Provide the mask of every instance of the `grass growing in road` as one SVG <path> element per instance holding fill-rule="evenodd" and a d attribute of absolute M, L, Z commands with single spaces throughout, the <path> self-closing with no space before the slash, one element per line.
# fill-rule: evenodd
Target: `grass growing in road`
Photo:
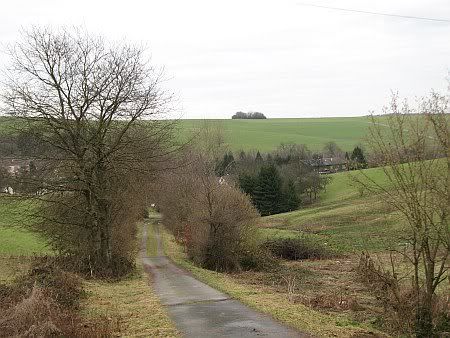
<path fill-rule="evenodd" d="M 146 247 L 147 255 L 148 257 L 152 257 L 157 256 L 157 239 L 155 233 L 155 228 L 157 225 L 156 226 L 154 222 L 149 222 L 147 226 L 148 231 L 147 242 L 147 249 Z"/>

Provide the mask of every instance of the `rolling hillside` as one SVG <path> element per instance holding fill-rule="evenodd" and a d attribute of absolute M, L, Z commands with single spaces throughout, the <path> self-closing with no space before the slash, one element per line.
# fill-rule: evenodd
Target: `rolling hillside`
<path fill-rule="evenodd" d="M 341 118 L 297 118 L 254 120 L 233 120 L 229 119 L 217 120 L 179 120 L 177 124 L 177 134 L 182 139 L 188 139 L 206 124 L 216 127 L 220 127 L 224 131 L 225 141 L 233 151 L 256 149 L 262 151 L 269 151 L 275 149 L 280 143 L 290 143 L 305 144 L 313 151 L 321 150 L 326 142 L 335 141 L 344 151 L 350 151 L 359 143 L 363 143 L 370 121 L 368 117 L 343 117 Z M 4 117 L 0 117 L 0 133 L 4 134 L 12 131 L 11 127 L 14 123 L 14 119 Z"/>
<path fill-rule="evenodd" d="M 343 118 L 315 118 L 248 120 L 206 120 L 206 122 L 214 126 L 220 126 L 224 132 L 226 141 L 232 150 L 243 150 L 257 149 L 263 151 L 269 151 L 274 149 L 281 143 L 292 143 L 305 144 L 312 150 L 321 150 L 325 142 L 334 141 L 344 150 L 351 151 L 355 145 L 362 142 L 370 122 L 367 117 L 347 117 Z M 205 120 L 180 120 L 180 133 L 186 135 L 195 131 L 204 126 Z"/>
<path fill-rule="evenodd" d="M 353 183 L 351 175 L 360 175 L 359 172 L 343 172 L 330 175 L 331 180 L 319 203 L 293 212 L 275 215 L 263 218 L 263 224 L 270 229 L 264 229 L 268 236 L 276 235 L 281 236 L 291 236 L 300 231 L 317 238 L 340 252 L 356 252 L 366 249 L 377 251 L 386 249 L 389 245 L 398 243 L 401 232 L 401 223 L 397 214 L 386 206 L 380 198 L 360 189 Z M 385 178 L 381 169 L 375 168 L 365 170 L 367 175 L 379 183 L 385 182 Z"/>

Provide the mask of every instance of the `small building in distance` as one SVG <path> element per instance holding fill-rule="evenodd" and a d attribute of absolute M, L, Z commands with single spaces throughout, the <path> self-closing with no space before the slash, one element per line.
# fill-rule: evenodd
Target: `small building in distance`
<path fill-rule="evenodd" d="M 319 174 L 326 174 L 339 172 L 348 170 L 348 161 L 345 159 L 340 158 L 336 157 L 328 157 L 326 158 L 316 159 L 312 165 Z"/>

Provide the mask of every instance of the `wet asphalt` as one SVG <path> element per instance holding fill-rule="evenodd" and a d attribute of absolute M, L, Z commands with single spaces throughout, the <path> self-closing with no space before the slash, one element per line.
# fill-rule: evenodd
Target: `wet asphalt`
<path fill-rule="evenodd" d="M 310 337 L 309 335 L 300 333 L 279 323 L 269 316 L 255 311 L 228 296 L 197 280 L 187 271 L 178 267 L 169 259 L 163 255 L 162 244 L 158 226 L 154 227 L 158 245 L 156 257 L 146 257 L 147 233 L 147 223 L 143 228 L 142 259 L 145 270 L 153 275 L 154 288 L 162 303 L 166 308 L 177 328 L 185 337 L 194 337 L 198 338 L 207 337 Z"/>

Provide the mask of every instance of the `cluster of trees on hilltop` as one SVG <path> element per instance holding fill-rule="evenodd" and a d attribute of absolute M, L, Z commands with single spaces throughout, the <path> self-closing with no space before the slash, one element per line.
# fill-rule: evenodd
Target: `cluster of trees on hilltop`
<path fill-rule="evenodd" d="M 239 111 L 240 112 L 236 112 L 232 117 L 232 119 L 266 119 L 266 117 L 263 113 L 257 112 L 249 112 L 247 113 Z"/>

